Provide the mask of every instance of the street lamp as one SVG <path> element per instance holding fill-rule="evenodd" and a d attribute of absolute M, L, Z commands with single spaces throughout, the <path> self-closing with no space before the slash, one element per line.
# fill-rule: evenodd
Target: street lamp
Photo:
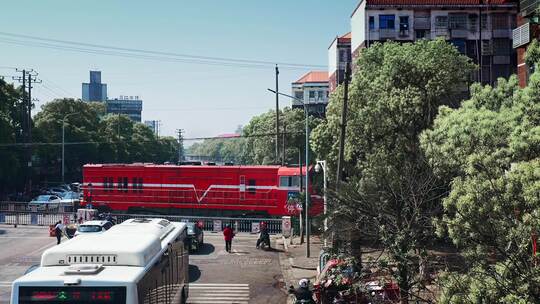
<path fill-rule="evenodd" d="M 306 256 L 310 258 L 310 236 L 309 213 L 309 178 L 309 125 L 308 119 L 309 117 L 307 107 L 303 100 L 300 99 L 293 96 L 278 92 L 268 88 L 268 91 L 277 94 L 290 98 L 299 102 L 303 105 L 305 116 L 305 162 L 306 166 L 305 183 L 305 213 L 306 235 Z"/>
<path fill-rule="evenodd" d="M 77 113 L 71 113 L 64 116 L 62 122 L 62 164 L 61 171 L 62 179 L 61 177 L 62 183 L 63 184 L 64 183 L 65 169 L 64 159 L 65 157 L 65 120 L 70 116 L 75 115 L 80 113 L 75 112 Z"/>
<path fill-rule="evenodd" d="M 327 216 L 327 171 L 326 162 L 327 161 L 323 160 L 321 161 L 317 161 L 317 163 L 315 167 L 315 171 L 318 172 L 323 171 L 323 197 L 324 205 L 323 203 L 324 209 L 324 235 L 325 233 L 324 242 L 324 247 L 327 247 L 327 241 L 326 234 L 328 229 Z"/>

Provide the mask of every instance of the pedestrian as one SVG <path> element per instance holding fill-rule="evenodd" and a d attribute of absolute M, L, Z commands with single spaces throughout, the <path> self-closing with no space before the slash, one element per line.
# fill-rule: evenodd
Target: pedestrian
<path fill-rule="evenodd" d="M 223 232 L 225 243 L 225 247 L 226 251 L 230 253 L 232 249 L 232 240 L 234 236 L 234 233 L 232 229 L 228 223 L 223 231 Z"/>
<path fill-rule="evenodd" d="M 58 221 L 55 226 L 54 231 L 55 229 L 55 235 L 57 239 L 57 245 L 61 243 L 62 233 L 64 227 L 61 221 Z"/>

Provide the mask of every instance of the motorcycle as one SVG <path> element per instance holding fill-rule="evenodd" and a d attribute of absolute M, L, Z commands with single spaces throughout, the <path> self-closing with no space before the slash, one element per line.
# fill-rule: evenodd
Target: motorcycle
<path fill-rule="evenodd" d="M 290 293 L 291 299 L 294 299 L 294 304 L 315 304 L 316 302 L 312 299 L 297 299 L 295 295 L 295 290 L 293 286 L 291 285 L 288 290 L 289 295 Z"/>
<path fill-rule="evenodd" d="M 264 231 L 262 233 L 261 231 L 259 238 L 257 242 L 257 248 L 264 249 L 262 250 L 267 250 L 271 248 L 270 245 L 270 237 L 268 233 L 269 232 Z"/>

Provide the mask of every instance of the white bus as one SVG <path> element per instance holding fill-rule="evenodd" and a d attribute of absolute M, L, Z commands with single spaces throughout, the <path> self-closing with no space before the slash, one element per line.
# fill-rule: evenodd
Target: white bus
<path fill-rule="evenodd" d="M 103 303 L 123 304 L 128 303 L 152 304 L 157 303 L 185 303 L 188 296 L 189 280 L 189 264 L 188 247 L 186 243 L 186 225 L 162 219 L 131 219 L 111 228 L 103 234 L 79 236 L 47 250 L 43 253 L 39 267 L 14 281 L 12 285 L 11 304 L 41 303 L 45 304 L 70 303 Z"/>

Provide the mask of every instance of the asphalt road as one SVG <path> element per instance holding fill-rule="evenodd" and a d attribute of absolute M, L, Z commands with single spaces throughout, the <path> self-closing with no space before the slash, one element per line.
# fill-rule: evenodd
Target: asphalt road
<path fill-rule="evenodd" d="M 48 227 L 20 226 L 17 229 L 7 225 L 0 225 L 0 303 L 9 303 L 11 290 L 11 282 L 24 273 L 31 265 L 39 264 L 41 255 L 44 250 L 56 244 L 56 238 L 48 236 Z"/>
<path fill-rule="evenodd" d="M 282 290 L 282 277 L 278 257 L 279 251 L 263 251 L 255 248 L 257 236 L 248 234 L 238 234 L 233 241 L 232 252 L 228 254 L 224 249 L 224 242 L 221 234 L 205 232 L 204 245 L 199 252 L 193 252 L 190 256 L 190 295 L 188 303 L 213 304 L 240 303 L 286 303 L 286 295 Z M 19 226 L 17 229 L 7 225 L 0 225 L 0 303 L 9 303 L 10 291 L 12 281 L 23 274 L 32 265 L 39 264 L 41 255 L 44 250 L 56 244 L 56 238 L 48 236 L 48 227 Z"/>
<path fill-rule="evenodd" d="M 277 250 L 265 251 L 254 248 L 258 236 L 247 234 L 239 234 L 234 238 L 231 253 L 227 253 L 224 249 L 225 245 L 221 234 L 205 232 L 205 245 L 199 252 L 190 254 L 190 295 L 187 303 L 212 303 L 216 304 L 235 303 L 255 303 L 259 304 L 274 303 L 286 303 L 286 295 L 282 290 L 282 277 Z"/>

